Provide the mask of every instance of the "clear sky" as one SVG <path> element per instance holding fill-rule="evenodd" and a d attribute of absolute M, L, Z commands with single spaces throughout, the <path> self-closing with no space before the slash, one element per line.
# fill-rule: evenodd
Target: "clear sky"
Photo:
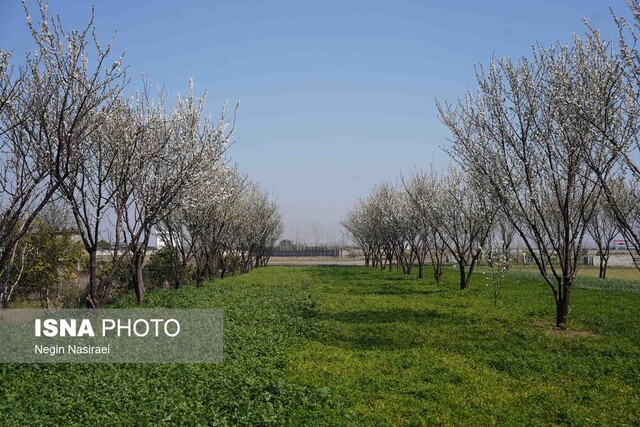
<path fill-rule="evenodd" d="M 608 38 L 615 37 L 609 6 L 619 15 L 629 15 L 624 0 L 450 1 L 175 1 L 97 0 L 94 4 L 99 38 L 105 42 L 115 34 L 115 51 L 124 53 L 134 89 L 140 87 L 143 71 L 150 81 L 162 83 L 170 94 L 187 90 L 189 76 L 193 76 L 196 92 L 208 90 L 208 111 L 215 116 L 223 103 L 241 101 L 237 123 L 236 141 L 229 155 L 250 178 L 277 195 L 288 227 L 288 237 L 306 237 L 309 242 L 340 239 L 339 220 L 356 199 L 367 195 L 375 184 L 433 163 L 439 168 L 449 162 L 439 147 L 447 143 L 448 132 L 438 119 L 434 99 L 453 100 L 475 86 L 473 64 L 486 62 L 493 56 L 519 57 L 529 54 L 532 43 L 550 44 L 556 40 L 569 41 L 573 33 L 585 34 L 584 17 Z M 20 56 L 33 47 L 19 0 L 0 0 L 0 47 Z M 77 28 L 90 18 L 91 2 L 79 0 L 51 0 L 49 10 L 60 15 L 65 28 Z"/>

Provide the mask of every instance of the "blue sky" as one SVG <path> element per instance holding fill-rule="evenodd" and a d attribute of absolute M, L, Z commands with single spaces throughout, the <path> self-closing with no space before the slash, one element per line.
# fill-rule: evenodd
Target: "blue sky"
<path fill-rule="evenodd" d="M 150 81 L 162 83 L 170 94 L 186 91 L 190 75 L 194 80 L 196 92 L 208 90 L 208 112 L 215 116 L 226 99 L 232 104 L 241 101 L 237 122 L 236 142 L 228 154 L 250 177 L 278 196 L 290 237 L 306 236 L 309 241 L 340 238 L 339 220 L 358 197 L 365 197 L 375 184 L 433 163 L 440 168 L 449 162 L 440 147 L 447 143 L 448 132 L 438 119 L 434 99 L 453 100 L 475 86 L 473 64 L 486 62 L 493 56 L 519 57 L 529 54 L 532 43 L 551 44 L 556 40 L 569 41 L 573 33 L 584 34 L 583 17 L 609 38 L 616 37 L 609 9 L 610 5 L 618 15 L 628 15 L 624 0 L 594 1 L 565 0 L 511 1 L 184 1 L 109 1 L 95 1 L 97 35 L 106 42 L 115 34 L 115 51 L 124 52 L 133 90 L 140 86 L 143 71 Z M 33 48 L 19 0 L 0 0 L 0 46 L 19 57 Z M 60 15 L 65 28 L 77 28 L 89 19 L 91 2 L 76 0 L 52 0 L 48 9 Z"/>

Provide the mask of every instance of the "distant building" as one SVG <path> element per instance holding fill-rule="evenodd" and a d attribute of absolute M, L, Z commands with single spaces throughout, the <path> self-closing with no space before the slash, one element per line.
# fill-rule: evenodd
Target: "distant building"
<path fill-rule="evenodd" d="M 618 250 L 625 250 L 628 248 L 627 243 L 625 239 L 615 239 L 612 241 L 612 245 L 611 249 Z"/>

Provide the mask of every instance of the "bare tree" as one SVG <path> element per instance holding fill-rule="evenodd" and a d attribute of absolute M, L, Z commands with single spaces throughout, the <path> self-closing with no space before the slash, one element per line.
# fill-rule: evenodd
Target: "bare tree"
<path fill-rule="evenodd" d="M 246 272 L 254 268 L 267 265 L 274 245 L 282 233 L 283 225 L 276 202 L 256 184 L 248 181 L 246 176 L 238 172 L 235 168 L 222 167 L 217 170 L 212 169 L 207 179 L 204 179 L 186 195 L 189 202 L 184 202 L 162 220 L 159 227 L 168 244 L 174 252 L 172 256 L 180 264 L 178 270 L 184 270 L 189 260 L 187 256 L 192 257 L 195 265 L 195 278 L 197 285 L 207 280 L 213 281 L 218 276 L 223 279 L 228 272 L 233 274 Z"/>
<path fill-rule="evenodd" d="M 384 269 L 387 265 L 390 271 L 395 257 L 398 271 L 403 264 L 402 255 L 406 248 L 405 234 L 403 229 L 404 223 L 401 217 L 400 197 L 402 193 L 392 184 L 387 182 L 379 185 L 375 186 L 370 195 L 370 200 L 372 211 L 373 219 L 370 223 L 374 228 L 378 241 L 378 255 L 380 268 Z"/>
<path fill-rule="evenodd" d="M 22 145 L 24 137 L 18 127 L 26 120 L 27 108 L 18 111 L 18 102 L 23 86 L 24 72 L 14 75 L 9 61 L 10 55 L 6 52 L 0 50 L 0 214 L 0 308 L 7 308 L 14 289 L 18 282 L 12 279 L 12 267 L 16 258 L 23 259 L 17 252 L 17 245 L 21 237 L 25 235 L 30 224 L 55 190 L 50 187 L 47 171 L 39 171 L 35 165 L 34 152 L 29 145 Z"/>
<path fill-rule="evenodd" d="M 88 306 L 97 307 L 110 297 L 112 277 L 123 258 L 122 253 L 116 257 L 109 272 L 102 278 L 97 278 L 97 252 L 106 215 L 111 212 L 115 198 L 129 178 L 132 171 L 132 163 L 141 141 L 143 130 L 135 116 L 134 106 L 121 99 L 115 99 L 108 108 L 101 109 L 95 119 L 98 123 L 98 130 L 82 145 L 78 166 L 61 181 L 60 189 L 66 198 L 74 217 L 85 248 L 89 256 L 88 270 L 89 278 L 87 293 Z"/>
<path fill-rule="evenodd" d="M 640 269 L 640 260 L 635 243 L 633 230 L 640 231 L 640 182 L 634 179 L 630 179 L 623 177 L 616 181 L 609 181 L 605 191 L 607 194 L 606 200 L 603 202 L 606 214 L 615 216 L 616 221 L 620 231 L 625 240 L 625 246 L 632 257 L 636 268 Z M 614 201 L 615 205 L 610 204 L 610 200 Z M 623 217 L 623 221 L 619 220 Z"/>
<path fill-rule="evenodd" d="M 184 97 L 178 95 L 176 107 L 169 112 L 165 111 L 162 95 L 154 103 L 146 102 L 143 118 L 144 134 L 134 159 L 135 164 L 130 175 L 115 199 L 115 211 L 123 214 L 121 231 L 131 256 L 131 273 L 138 304 L 144 303 L 144 285 L 142 269 L 152 229 L 182 203 L 189 203 L 189 198 L 194 199 L 200 196 L 190 191 L 198 187 L 198 183 L 209 178 L 212 170 L 221 162 L 234 128 L 228 129 L 226 104 L 222 109 L 219 120 L 214 124 L 209 118 L 202 119 L 206 95 L 198 98 L 193 95 L 193 87 L 191 81 L 188 95 Z"/>
<path fill-rule="evenodd" d="M 404 190 L 400 195 L 400 216 L 402 224 L 403 238 L 408 247 L 408 254 L 403 254 L 406 274 L 410 275 L 413 270 L 413 266 L 417 261 L 418 269 L 418 277 L 423 279 L 423 273 L 425 261 L 428 251 L 425 224 L 419 212 L 414 206 L 408 194 Z"/>
<path fill-rule="evenodd" d="M 273 199 L 265 192 L 258 210 L 261 213 L 259 217 L 260 221 L 255 240 L 255 267 L 263 267 L 267 266 L 271 257 L 275 244 L 281 237 L 284 230 L 284 223 L 282 219 L 277 201 Z"/>
<path fill-rule="evenodd" d="M 277 202 L 270 197 L 268 193 L 255 184 L 250 184 L 242 196 L 240 208 L 244 212 L 242 225 L 239 231 L 236 249 L 240 253 L 241 272 L 246 272 L 254 268 L 267 265 L 275 242 L 280 238 L 284 227 L 279 212 Z"/>
<path fill-rule="evenodd" d="M 599 261 L 599 279 L 605 279 L 607 270 L 608 262 L 610 255 L 610 247 L 613 240 L 621 231 L 619 224 L 604 197 L 598 205 L 590 222 L 588 223 L 587 232 L 594 241 L 598 249 Z"/>
<path fill-rule="evenodd" d="M 640 2 L 636 0 L 627 0 L 633 18 L 631 22 L 622 17 L 613 17 L 619 29 L 619 51 L 614 53 L 609 45 L 593 43 L 589 59 L 591 68 L 601 74 L 599 85 L 593 93 L 593 102 L 589 103 L 578 99 L 579 94 L 567 100 L 579 116 L 589 124 L 599 137 L 596 142 L 588 140 L 583 141 L 583 148 L 591 154 L 588 158 L 589 164 L 601 187 L 609 209 L 618 222 L 636 266 L 640 269 L 640 227 L 634 209 L 629 209 L 628 198 L 634 195 L 620 191 L 619 182 L 624 179 L 627 189 L 635 189 L 640 179 L 640 166 L 638 160 L 640 153 L 640 55 L 637 46 L 638 38 L 640 34 Z M 596 39 L 600 36 L 597 30 L 589 26 L 592 38 Z"/>
<path fill-rule="evenodd" d="M 494 306 L 497 305 L 497 301 L 502 289 L 502 287 L 506 273 L 509 267 L 509 258 L 508 253 L 505 249 L 506 245 L 500 239 L 500 233 L 494 233 L 494 235 L 489 237 L 487 245 L 487 255 L 488 273 L 487 278 L 492 290 Z"/>
<path fill-rule="evenodd" d="M 442 276 L 442 265 L 446 246 L 436 225 L 437 215 L 436 203 L 441 196 L 441 187 L 439 178 L 432 167 L 428 172 L 415 172 L 403 183 L 407 198 L 411 206 L 411 217 L 420 231 L 418 237 L 420 243 L 414 250 L 420 251 L 416 255 L 419 268 L 419 278 L 423 277 L 423 267 L 425 263 L 426 256 L 429 256 L 433 270 L 433 277 L 438 284 Z"/>
<path fill-rule="evenodd" d="M 377 242 L 372 223 L 374 219 L 371 213 L 371 205 L 368 199 L 361 199 L 356 202 L 355 206 L 348 211 L 346 217 L 341 221 L 341 225 L 344 229 L 349 239 L 359 246 L 363 251 L 366 266 L 368 267 L 370 263 L 374 264 L 374 255 L 376 251 Z"/>
<path fill-rule="evenodd" d="M 234 245 L 242 225 L 242 217 L 244 213 L 240 207 L 240 202 L 247 185 L 247 178 L 235 169 L 223 168 L 211 179 L 203 182 L 200 187 L 198 200 L 185 207 L 184 211 L 193 244 L 193 250 L 196 268 L 196 283 L 201 284 L 205 279 L 214 280 L 220 263 L 223 278 L 228 266 L 225 260 L 235 257 L 236 251 Z"/>
<path fill-rule="evenodd" d="M 507 270 L 510 266 L 510 254 L 512 245 L 516 235 L 516 230 L 501 209 L 499 209 L 494 222 L 494 235 L 491 243 L 494 248 L 497 241 L 502 245 L 501 252 L 500 257 L 504 256 Z"/>
<path fill-rule="evenodd" d="M 109 108 L 109 103 L 122 87 L 124 73 L 120 67 L 121 57 L 111 63 L 111 44 L 102 47 L 94 36 L 93 15 L 84 30 L 65 32 L 58 18 L 47 14 L 46 5 L 39 0 L 40 21 L 37 26 L 33 23 L 27 5 L 23 2 L 28 25 L 36 45 L 36 53 L 27 57 L 25 66 L 14 80 L 8 74 L 5 54 L 0 55 L 1 112 L 0 136 L 3 153 L 1 170 L 3 195 L 2 218 L 0 229 L 0 269 L 5 275 L 10 273 L 11 259 L 15 257 L 15 247 L 37 215 L 58 189 L 61 183 L 78 168 L 81 150 L 91 139 L 97 128 L 99 110 Z M 3 297 L 3 305 L 9 302 Z"/>
<path fill-rule="evenodd" d="M 460 277 L 460 289 L 467 289 L 470 285 L 471 278 L 481 256 L 483 249 L 492 229 L 493 221 L 497 211 L 498 207 L 482 188 L 476 186 L 464 172 L 450 166 L 448 170 L 442 175 L 440 187 L 441 191 L 440 196 L 437 200 L 434 209 L 431 213 L 434 224 L 443 241 L 458 265 Z"/>
<path fill-rule="evenodd" d="M 0 131 L 0 137 L 3 137 L 3 144 L 5 134 L 24 121 L 24 117 L 14 115 L 13 106 L 19 95 L 24 77 L 25 70 L 21 70 L 16 74 L 13 73 L 14 69 L 10 62 L 11 53 L 0 49 L 0 116 L 2 119 Z"/>
<path fill-rule="evenodd" d="M 596 208 L 601 190 L 590 170 L 590 162 L 607 161 L 607 155 L 593 155 L 585 146 L 595 149 L 601 140 L 577 112 L 576 105 L 588 105 L 601 111 L 610 100 L 606 95 L 606 81 L 616 62 L 602 57 L 594 61 L 591 53 L 606 50 L 606 46 L 595 33 L 583 41 L 575 36 L 572 45 L 557 45 L 547 49 L 535 48 L 531 59 L 523 59 L 516 63 L 509 59 L 490 62 L 488 69 L 477 67 L 478 91 L 469 93 L 454 106 L 438 104 L 441 119 L 452 132 L 452 154 L 486 192 L 499 201 L 505 214 L 524 242 L 554 296 L 556 307 L 556 323 L 560 328 L 566 325 L 570 304 L 571 289 L 575 279 L 586 230 Z"/>

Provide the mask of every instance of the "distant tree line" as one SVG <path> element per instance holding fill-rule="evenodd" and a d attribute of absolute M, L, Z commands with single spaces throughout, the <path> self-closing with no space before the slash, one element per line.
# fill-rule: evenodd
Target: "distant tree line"
<path fill-rule="evenodd" d="M 27 259 L 21 243 L 48 227 L 41 217 L 47 205 L 61 200 L 71 214 L 87 256 L 88 281 L 85 300 L 89 307 L 101 307 L 111 296 L 124 267 L 139 304 L 143 303 L 145 289 L 143 267 L 152 231 L 157 228 L 172 235 L 168 240 L 175 272 L 173 280 L 176 286 L 193 278 L 185 274 L 185 265 L 193 261 L 196 267 L 195 281 L 211 279 L 220 271 L 242 272 L 267 263 L 270 248 L 283 230 L 277 205 L 269 195 L 229 166 L 225 154 L 233 135 L 235 112 L 230 118 L 225 104 L 216 121 L 204 115 L 206 94 L 195 96 L 191 82 L 186 95 L 178 95 L 172 107 L 166 106 L 166 95 L 160 88 L 155 92 L 147 82 L 130 97 L 123 94 L 128 81 L 122 56 L 113 56 L 113 42 L 103 45 L 96 39 L 93 16 L 84 29 L 66 31 L 58 18 L 48 13 L 44 2 L 39 1 L 38 22 L 34 22 L 27 6 L 23 3 L 28 25 L 35 43 L 35 51 L 26 55 L 24 63 L 14 66 L 10 52 L 0 49 L 0 305 L 7 308 L 14 290 L 24 278 L 22 261 Z M 98 262 L 97 251 L 104 246 L 101 234 L 106 226 L 114 229 L 115 248 L 126 247 L 125 251 L 114 250 L 108 266 Z"/>
<path fill-rule="evenodd" d="M 426 257 L 434 267 L 434 276 L 439 278 L 443 247 L 453 256 L 460 270 L 460 288 L 466 289 L 481 252 L 493 247 L 491 240 L 500 240 L 504 248 L 512 231 L 522 240 L 554 297 L 556 308 L 556 323 L 560 328 L 566 324 L 570 306 L 570 298 L 586 236 L 590 235 L 599 247 L 601 258 L 601 278 L 605 278 L 609 244 L 618 233 L 623 234 L 637 267 L 640 254 L 640 120 L 640 56 L 636 44 L 640 31 L 640 2 L 629 1 L 633 22 L 614 17 L 620 35 L 616 44 L 603 40 L 597 30 L 589 26 L 585 37 L 574 36 L 571 43 L 557 43 L 549 47 L 535 46 L 530 56 L 516 60 L 501 58 L 476 67 L 477 87 L 453 103 L 437 102 L 440 119 L 452 133 L 447 150 L 457 166 L 441 173 L 417 173 L 404 180 L 401 188 L 386 183 L 375 188 L 369 197 L 358 202 L 342 222 L 353 241 L 363 247 L 368 265 L 391 265 L 393 259 L 408 272 L 414 259 L 421 271 Z"/>
<path fill-rule="evenodd" d="M 395 267 L 410 275 L 415 265 L 418 269 L 418 277 L 423 278 L 425 266 L 430 266 L 435 282 L 440 282 L 445 254 L 450 255 L 457 265 L 460 276 L 460 289 L 467 289 L 470 285 L 471 277 L 487 244 L 506 237 L 499 249 L 508 252 L 514 233 L 506 221 L 502 221 L 502 228 L 493 227 L 498 221 L 499 212 L 498 205 L 485 193 L 477 190 L 470 178 L 452 165 L 442 174 L 432 169 L 427 172 L 416 172 L 403 179 L 401 184 L 384 183 L 376 187 L 367 198 L 359 201 L 347 214 L 342 223 L 350 238 L 363 249 L 366 265 L 383 269 Z M 505 236 L 497 235 L 498 231 L 503 232 Z"/>

